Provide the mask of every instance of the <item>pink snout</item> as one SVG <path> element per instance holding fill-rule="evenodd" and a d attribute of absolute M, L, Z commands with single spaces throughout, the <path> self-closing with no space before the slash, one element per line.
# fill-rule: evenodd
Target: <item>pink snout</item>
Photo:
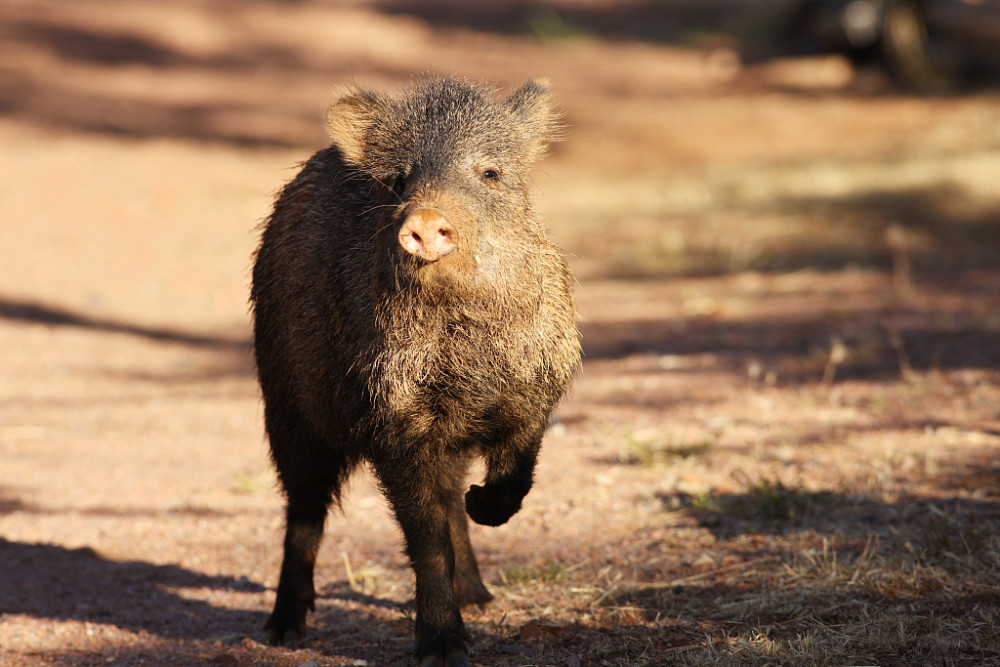
<path fill-rule="evenodd" d="M 427 262 L 434 262 L 455 250 L 457 246 L 455 230 L 445 217 L 438 211 L 431 209 L 418 209 L 407 216 L 400 229 L 398 238 L 401 245 L 407 252 Z"/>

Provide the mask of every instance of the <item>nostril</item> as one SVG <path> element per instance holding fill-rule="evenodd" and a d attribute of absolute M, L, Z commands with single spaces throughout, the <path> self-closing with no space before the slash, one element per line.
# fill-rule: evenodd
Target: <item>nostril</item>
<path fill-rule="evenodd" d="M 457 247 L 455 241 L 455 232 L 449 221 L 438 211 L 431 209 L 419 209 L 409 214 L 405 219 L 399 231 L 399 243 L 406 252 L 428 262 L 434 262 L 453 251 Z"/>

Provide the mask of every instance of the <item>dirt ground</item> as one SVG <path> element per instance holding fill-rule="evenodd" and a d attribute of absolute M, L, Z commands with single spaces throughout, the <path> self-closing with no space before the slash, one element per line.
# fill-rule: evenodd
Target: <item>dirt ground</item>
<path fill-rule="evenodd" d="M 465 75 L 509 88 L 532 74 L 550 78 L 569 130 L 536 176 L 538 207 L 576 272 L 586 363 L 547 435 L 535 487 L 518 516 L 500 529 L 473 528 L 482 571 L 497 601 L 465 613 L 473 663 L 487 665 L 998 665 L 1000 656 L 1000 94 L 987 88 L 935 99 L 909 95 L 874 70 L 855 73 L 838 57 L 773 58 L 741 66 L 735 48 L 765 43 L 786 2 L 627 3 L 575 0 L 529 3 L 177 0 L 0 0 L 0 665 L 411 665 L 413 584 L 396 527 L 368 476 L 355 478 L 342 513 L 331 514 L 317 569 L 318 605 L 308 638 L 295 648 L 265 646 L 262 626 L 272 603 L 281 553 L 282 502 L 269 464 L 250 352 L 247 299 L 250 258 L 274 193 L 325 140 L 320 118 L 339 87 L 354 82 L 395 91 L 422 72 Z"/>

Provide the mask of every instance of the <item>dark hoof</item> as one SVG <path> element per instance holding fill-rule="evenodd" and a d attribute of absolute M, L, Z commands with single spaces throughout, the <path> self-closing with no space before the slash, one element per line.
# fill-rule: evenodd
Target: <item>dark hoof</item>
<path fill-rule="evenodd" d="M 294 629 L 289 629 L 286 625 L 276 621 L 272 614 L 264 628 L 268 635 L 267 641 L 270 646 L 282 646 L 295 649 L 300 642 L 306 635 L 304 623 L 298 628 Z"/>
<path fill-rule="evenodd" d="M 301 634 L 295 631 L 290 631 L 286 632 L 271 627 L 268 631 L 268 636 L 267 643 L 272 646 L 279 646 L 292 649 L 296 649 L 303 638 Z"/>
<path fill-rule="evenodd" d="M 465 652 L 459 649 L 455 649 L 448 652 L 444 657 L 437 655 L 430 655 L 423 658 L 420 662 L 420 667 L 472 667 Z"/>
<path fill-rule="evenodd" d="M 498 526 L 505 523 L 520 510 L 523 496 L 516 496 L 493 489 L 476 485 L 472 485 L 465 496 L 466 510 L 470 518 L 478 524 L 490 526 Z"/>

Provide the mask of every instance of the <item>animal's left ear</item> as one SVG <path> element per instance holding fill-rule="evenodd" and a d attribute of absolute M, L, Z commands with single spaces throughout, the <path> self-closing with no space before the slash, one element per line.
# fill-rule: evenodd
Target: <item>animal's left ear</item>
<path fill-rule="evenodd" d="M 544 156 L 550 142 L 559 140 L 561 131 L 560 116 L 554 108 L 548 80 L 542 79 L 529 79 L 521 88 L 511 94 L 506 103 L 515 116 L 520 120 L 529 142 L 527 159 L 532 162 Z"/>

